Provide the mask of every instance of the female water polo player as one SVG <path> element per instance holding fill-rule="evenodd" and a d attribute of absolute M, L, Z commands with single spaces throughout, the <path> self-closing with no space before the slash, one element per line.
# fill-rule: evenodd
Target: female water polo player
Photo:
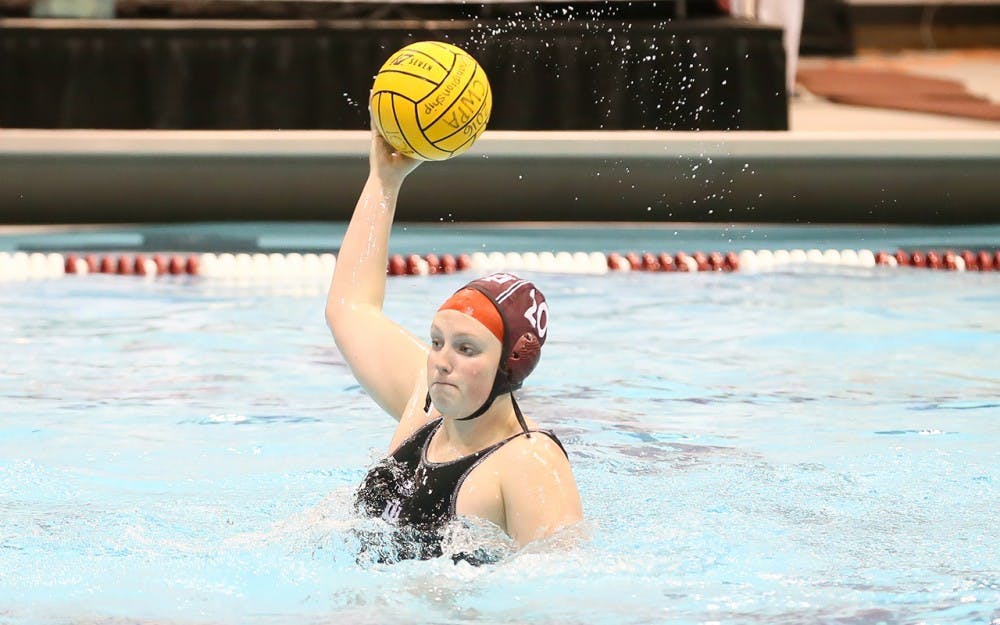
<path fill-rule="evenodd" d="M 504 273 L 475 279 L 448 299 L 437 311 L 430 325 L 430 344 L 423 343 L 383 314 L 389 236 L 401 183 L 420 163 L 393 151 L 373 128 L 368 177 L 343 240 L 328 297 L 326 317 L 338 347 L 361 385 L 398 423 L 389 445 L 389 456 L 368 472 L 357 493 L 356 506 L 361 513 L 384 519 L 409 539 L 394 557 L 425 558 L 441 556 L 444 528 L 455 518 L 480 518 L 499 526 L 521 547 L 582 519 L 581 503 L 566 454 L 557 438 L 523 416 L 512 394 L 536 365 L 547 334 L 548 310 L 544 297 L 532 283 Z"/>

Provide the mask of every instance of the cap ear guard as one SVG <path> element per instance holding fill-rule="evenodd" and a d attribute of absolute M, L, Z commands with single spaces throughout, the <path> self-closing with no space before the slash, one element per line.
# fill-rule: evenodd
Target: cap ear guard
<path fill-rule="evenodd" d="M 508 374 L 519 387 L 521 383 L 534 369 L 540 357 L 541 343 L 535 334 L 528 332 L 517 339 L 505 364 Z"/>

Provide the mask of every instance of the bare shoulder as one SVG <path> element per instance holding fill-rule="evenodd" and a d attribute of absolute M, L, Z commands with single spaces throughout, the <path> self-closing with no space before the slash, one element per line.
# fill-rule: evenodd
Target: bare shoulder
<path fill-rule="evenodd" d="M 545 469 L 569 469 L 569 461 L 566 453 L 560 443 L 551 435 L 543 431 L 534 430 L 527 434 L 518 436 L 509 442 L 504 448 L 505 463 L 507 470 L 515 475 L 534 472 Z"/>
<path fill-rule="evenodd" d="M 522 546 L 581 520 L 583 516 L 580 498 L 568 458 L 559 444 L 550 435 L 536 431 L 529 435 L 518 436 L 505 446 L 503 467 L 500 482 L 505 512 L 505 526 L 509 534 Z"/>

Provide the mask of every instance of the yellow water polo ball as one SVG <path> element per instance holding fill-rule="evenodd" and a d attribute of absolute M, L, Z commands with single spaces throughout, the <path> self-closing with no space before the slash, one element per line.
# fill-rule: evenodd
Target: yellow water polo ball
<path fill-rule="evenodd" d="M 492 97 L 489 82 L 481 66 L 468 53 L 451 44 L 435 41 L 423 41 L 410 44 L 394 53 L 381 68 L 375 78 L 371 96 L 371 111 L 378 131 L 399 152 L 416 159 L 436 161 L 454 157 L 469 149 L 486 128 L 492 108 Z"/>

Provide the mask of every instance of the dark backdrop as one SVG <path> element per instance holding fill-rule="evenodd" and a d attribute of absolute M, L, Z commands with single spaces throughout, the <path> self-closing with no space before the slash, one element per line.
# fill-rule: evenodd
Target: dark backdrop
<path fill-rule="evenodd" d="M 784 84 L 784 59 L 780 30 L 719 16 L 693 19 L 570 19 L 536 15 L 492 20 L 296 20 L 292 21 L 112 20 L 101 22 L 46 21 L 45 28 L 30 20 L 6 20 L 0 23 L 0 126 L 37 128 L 182 129 L 361 129 L 367 126 L 366 99 L 374 73 L 392 51 L 416 39 L 443 39 L 465 48 L 483 64 L 495 92 L 491 130 L 669 129 L 686 130 L 787 130 L 788 118 Z"/>

